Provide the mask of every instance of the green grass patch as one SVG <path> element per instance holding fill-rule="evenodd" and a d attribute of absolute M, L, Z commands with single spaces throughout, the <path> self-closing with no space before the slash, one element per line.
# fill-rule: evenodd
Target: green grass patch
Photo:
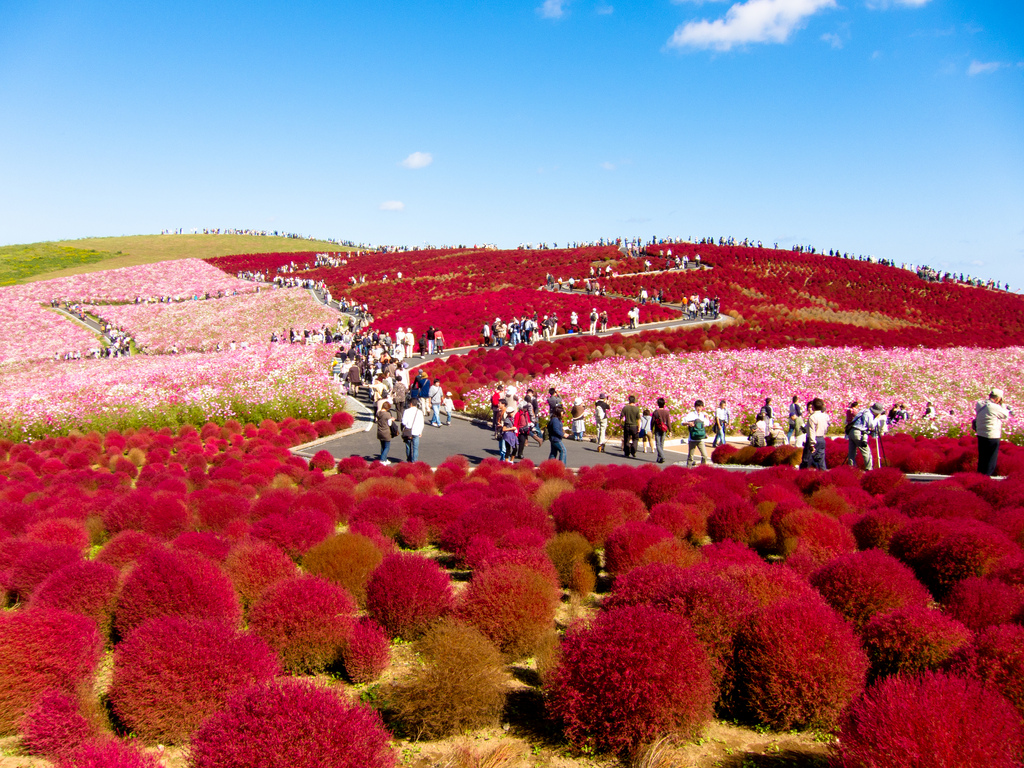
<path fill-rule="evenodd" d="M 111 252 L 76 247 L 55 243 L 35 243 L 37 244 L 0 246 L 0 285 L 11 285 L 16 284 L 34 276 L 59 270 L 87 267 L 119 255 Z"/>

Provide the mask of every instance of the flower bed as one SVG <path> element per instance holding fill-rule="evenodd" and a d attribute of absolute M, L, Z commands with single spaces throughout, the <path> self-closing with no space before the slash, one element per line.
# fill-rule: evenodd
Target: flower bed
<path fill-rule="evenodd" d="M 182 259 L 96 272 L 0 288 L 0 304 L 16 299 L 47 303 L 54 300 L 88 303 L 105 302 L 129 302 L 139 298 L 169 297 L 176 300 L 185 300 L 196 296 L 255 292 L 255 284 L 226 275 L 220 270 L 199 259 Z"/>
<path fill-rule="evenodd" d="M 11 364 L 0 367 L 0 387 L 6 393 L 0 407 L 4 436 L 14 439 L 66 432 L 72 429 L 106 429 L 148 426 L 157 427 L 238 419 L 254 421 L 289 416 L 317 419 L 340 409 L 343 401 L 332 388 L 326 371 L 334 349 L 325 346 L 283 345 L 266 344 L 243 351 L 204 354 Z"/>
<path fill-rule="evenodd" d="M 725 398 L 733 414 L 735 426 L 751 422 L 767 395 L 772 396 L 778 417 L 784 420 L 790 397 L 795 394 L 802 405 L 814 397 L 823 397 L 833 428 L 841 432 L 846 407 L 855 398 L 865 407 L 876 400 L 888 407 L 895 402 L 903 402 L 914 417 L 923 414 L 927 400 L 933 403 L 940 416 L 934 419 L 912 419 L 897 428 L 929 436 L 966 434 L 974 416 L 973 399 L 984 398 L 991 386 L 1002 385 L 1008 402 L 1019 402 L 1024 396 L 1024 387 L 1016 373 L 1024 364 L 1024 347 L 995 350 L 958 348 L 938 350 L 866 349 L 844 348 L 717 351 L 704 353 L 663 355 L 655 359 L 612 357 L 531 378 L 521 377 L 522 384 L 540 393 L 553 386 L 567 399 L 580 397 L 590 406 L 603 391 L 616 414 L 631 393 L 636 395 L 641 406 L 652 406 L 657 397 L 664 396 L 676 417 L 689 410 L 695 399 L 702 398 L 709 409 Z M 478 389 L 465 395 L 466 408 L 490 412 L 490 390 Z M 1023 436 L 1021 422 L 1014 416 L 1006 432 L 1016 438 Z"/>
<path fill-rule="evenodd" d="M 0 293 L 0 328 L 4 329 L 6 340 L 0 353 L 0 364 L 17 361 L 53 359 L 55 355 L 61 356 L 70 352 L 86 355 L 90 350 L 101 348 L 102 344 L 96 334 L 79 324 L 33 301 L 3 299 Z"/>
<path fill-rule="evenodd" d="M 318 303 L 307 291 L 300 289 L 265 289 L 258 293 L 182 303 L 157 303 L 114 305 L 90 308 L 90 311 L 132 335 L 141 350 L 151 353 L 163 353 L 175 346 L 179 352 L 214 350 L 218 343 L 225 347 L 234 342 L 256 344 L 267 342 L 274 330 L 287 339 L 289 329 L 301 330 L 316 330 L 326 326 L 333 328 L 340 318 L 338 313 Z"/>

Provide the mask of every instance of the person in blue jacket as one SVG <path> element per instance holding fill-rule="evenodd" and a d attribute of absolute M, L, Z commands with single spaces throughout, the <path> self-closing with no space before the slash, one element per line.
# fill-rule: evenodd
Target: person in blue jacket
<path fill-rule="evenodd" d="M 549 459 L 557 459 L 567 465 L 567 456 L 565 447 L 563 443 L 564 431 L 562 420 L 563 409 L 559 404 L 552 408 L 550 417 L 547 427 L 549 441 L 551 446 Z"/>

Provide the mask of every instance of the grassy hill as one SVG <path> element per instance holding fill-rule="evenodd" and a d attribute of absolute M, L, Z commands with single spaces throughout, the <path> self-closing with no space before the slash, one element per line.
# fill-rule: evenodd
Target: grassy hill
<path fill-rule="evenodd" d="M 0 246 L 0 286 L 183 258 L 209 258 L 234 254 L 262 252 L 340 251 L 346 249 L 341 246 L 323 241 L 288 238 L 238 235 L 147 235 L 93 238 L 29 244 Z"/>

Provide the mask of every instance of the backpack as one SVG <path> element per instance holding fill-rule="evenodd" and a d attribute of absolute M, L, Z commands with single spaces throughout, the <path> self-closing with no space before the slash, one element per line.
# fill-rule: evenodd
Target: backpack
<path fill-rule="evenodd" d="M 652 417 L 652 427 L 655 433 L 663 433 L 667 431 L 667 426 L 662 419 L 660 409 L 655 411 Z"/>
<path fill-rule="evenodd" d="M 699 418 L 693 421 L 693 425 L 689 430 L 689 440 L 704 440 L 706 437 L 706 433 L 704 421 Z"/>

